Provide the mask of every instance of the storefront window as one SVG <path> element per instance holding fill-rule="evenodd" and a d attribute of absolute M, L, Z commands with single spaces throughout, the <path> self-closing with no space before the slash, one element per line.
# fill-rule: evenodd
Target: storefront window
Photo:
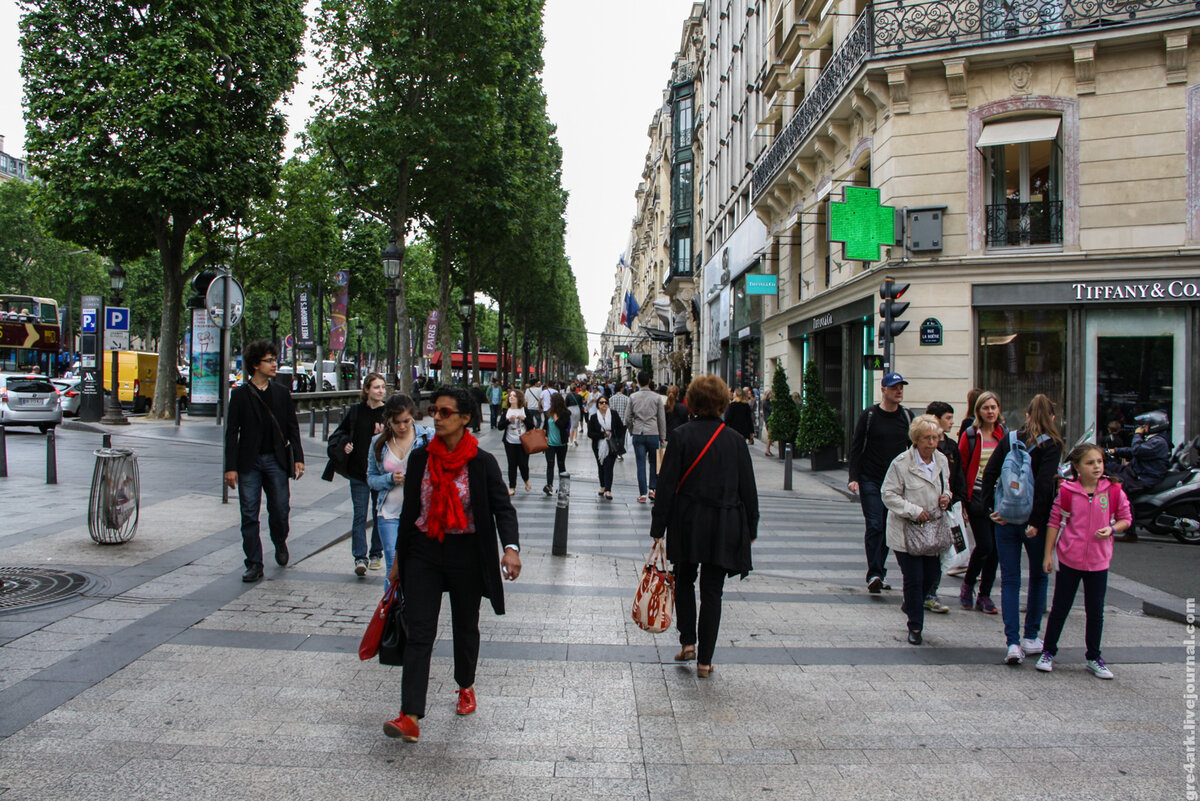
<path fill-rule="evenodd" d="M 1097 432 L 1104 433 L 1111 421 L 1117 421 L 1124 431 L 1125 441 L 1129 441 L 1135 427 L 1134 419 L 1137 415 L 1150 410 L 1160 410 L 1170 415 L 1173 411 L 1174 369 L 1174 338 L 1170 336 L 1102 336 L 1097 338 Z"/>
<path fill-rule="evenodd" d="M 982 310 L 978 312 L 980 339 L 978 351 L 978 374 L 981 388 L 995 392 L 999 395 L 1005 417 L 1009 425 L 1020 425 L 1024 418 L 1024 409 L 1036 394 L 1046 394 L 1057 406 L 1061 420 L 1066 408 L 1065 395 L 1067 360 L 1067 311 L 1063 309 L 1028 309 L 1024 310 Z"/>

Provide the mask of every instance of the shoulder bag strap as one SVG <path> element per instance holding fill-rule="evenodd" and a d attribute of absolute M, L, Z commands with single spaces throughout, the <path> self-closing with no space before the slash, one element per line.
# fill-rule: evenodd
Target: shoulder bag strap
<path fill-rule="evenodd" d="M 696 458 L 680 480 L 676 488 L 676 493 L 681 488 L 692 471 L 703 457 L 716 438 L 725 427 L 725 423 L 722 423 L 710 438 L 704 448 Z"/>
<path fill-rule="evenodd" d="M 286 450 L 288 446 L 289 442 L 287 438 L 284 434 L 273 412 L 256 390 L 252 386 L 248 388 L 252 395 L 264 406 L 278 433 L 282 444 Z"/>

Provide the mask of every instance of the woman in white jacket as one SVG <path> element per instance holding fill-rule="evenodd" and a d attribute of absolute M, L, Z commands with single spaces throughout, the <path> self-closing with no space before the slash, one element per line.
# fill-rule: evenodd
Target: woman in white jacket
<path fill-rule="evenodd" d="M 905 521 L 925 522 L 938 514 L 943 514 L 951 502 L 949 466 L 945 456 L 937 450 L 942 431 L 936 417 L 928 414 L 915 417 L 910 426 L 909 433 L 913 446 L 895 458 L 887 471 L 881 490 L 883 503 L 887 507 L 886 542 L 895 554 L 903 575 L 904 610 L 908 618 L 908 643 L 921 645 L 925 607 L 924 600 L 936 584 L 941 574 L 940 556 L 916 556 L 908 554 L 904 533 Z"/>

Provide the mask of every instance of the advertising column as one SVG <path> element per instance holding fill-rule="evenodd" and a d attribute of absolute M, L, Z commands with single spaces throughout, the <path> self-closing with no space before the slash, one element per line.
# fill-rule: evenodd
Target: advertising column
<path fill-rule="evenodd" d="M 206 309 L 192 309 L 192 336 L 191 340 L 189 414 L 199 416 L 215 416 L 220 398 L 221 376 L 220 351 L 221 330 L 210 317 Z"/>

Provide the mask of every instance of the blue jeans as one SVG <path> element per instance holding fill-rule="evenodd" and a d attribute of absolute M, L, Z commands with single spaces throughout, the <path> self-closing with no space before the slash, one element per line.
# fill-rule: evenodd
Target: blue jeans
<path fill-rule="evenodd" d="M 886 518 L 887 510 L 882 500 L 880 483 L 859 478 L 859 498 L 865 521 L 865 550 L 867 562 L 867 572 L 866 579 L 869 583 L 872 577 L 886 578 L 887 572 L 886 565 L 889 549 L 886 544 Z"/>
<path fill-rule="evenodd" d="M 390 573 L 391 567 L 395 559 L 395 555 L 398 531 L 399 518 L 376 517 L 376 530 L 382 545 L 383 556 L 385 563 L 385 575 Z M 387 582 L 385 578 L 385 593 L 387 586 Z"/>
<path fill-rule="evenodd" d="M 274 455 L 260 453 L 252 470 L 238 473 L 238 491 L 244 554 L 246 567 L 263 567 L 263 556 L 259 519 L 263 492 L 266 492 L 270 537 L 275 546 L 285 543 L 289 532 L 290 494 L 287 473 L 278 463 Z"/>
<path fill-rule="evenodd" d="M 660 441 L 658 435 L 632 435 L 632 440 L 637 466 L 637 473 L 639 492 L 639 496 L 646 496 L 648 490 L 656 490 L 657 478 L 657 463 L 656 452 Z M 647 484 L 647 457 L 649 461 L 649 483 Z"/>
<path fill-rule="evenodd" d="M 368 551 L 365 528 L 369 508 L 375 516 L 375 524 L 372 534 L 369 555 L 373 558 L 381 557 L 383 551 L 378 530 L 378 518 L 375 512 L 377 493 L 370 489 L 366 481 L 350 478 L 349 480 L 353 511 L 351 536 L 352 554 L 355 560 L 368 559 Z"/>
<path fill-rule="evenodd" d="M 1044 556 L 1045 533 L 1041 532 L 1033 538 L 1025 537 L 1025 524 L 996 524 L 993 528 L 1001 575 L 1001 605 L 1007 645 L 1019 644 L 1020 634 L 1020 621 L 1019 616 L 1021 581 L 1021 552 L 1023 547 L 1028 557 L 1030 575 L 1023 635 L 1025 639 L 1037 639 L 1046 607 L 1048 579 L 1042 568 Z"/>

